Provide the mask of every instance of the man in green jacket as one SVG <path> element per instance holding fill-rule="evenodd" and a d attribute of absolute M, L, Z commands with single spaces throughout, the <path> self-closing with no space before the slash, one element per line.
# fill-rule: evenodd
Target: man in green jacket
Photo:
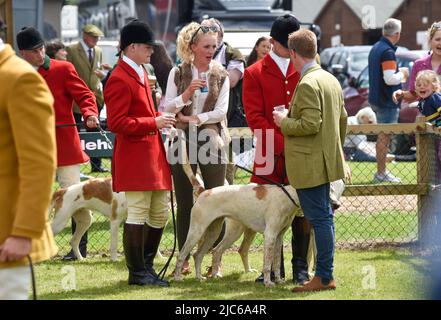
<path fill-rule="evenodd" d="M 273 112 L 275 124 L 280 127 L 285 139 L 285 144 L 284 148 L 288 178 L 290 183 L 297 191 L 304 214 L 313 226 L 317 249 L 317 260 L 316 273 L 314 278 L 300 287 L 293 288 L 293 292 L 299 292 L 336 289 L 336 285 L 333 277 L 334 231 L 333 214 L 331 209 L 329 196 L 330 188 L 330 182 L 344 178 L 346 169 L 342 147 L 345 138 L 347 122 L 347 113 L 345 109 L 341 87 L 337 79 L 318 65 L 315 60 L 317 52 L 317 40 L 314 33 L 304 28 L 289 35 L 289 42 L 290 58 L 296 70 L 301 70 L 301 77 L 288 112 Z"/>

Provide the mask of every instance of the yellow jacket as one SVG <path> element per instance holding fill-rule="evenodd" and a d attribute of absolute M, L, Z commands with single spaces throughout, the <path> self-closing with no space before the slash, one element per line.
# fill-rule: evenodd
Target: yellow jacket
<path fill-rule="evenodd" d="M 307 70 L 299 82 L 290 105 L 288 117 L 282 121 L 281 130 L 285 138 L 285 160 L 287 173 L 290 184 L 295 188 L 309 188 L 345 178 L 344 166 L 345 162 L 342 147 L 346 135 L 347 119 L 347 113 L 345 109 L 341 86 L 335 77 L 322 69 L 318 64 Z"/>
<path fill-rule="evenodd" d="M 35 262 L 46 260 L 55 255 L 57 251 L 48 219 L 48 208 L 50 201 L 56 166 L 55 137 L 55 127 L 53 105 L 53 98 L 43 78 L 25 61 L 17 57 L 10 46 L 6 45 L 0 53 L 0 222 L 0 245 L 10 236 L 20 236 L 32 239 L 31 259 Z M 27 258 L 19 261 L 0 263 L 0 268 L 10 267 L 27 264 Z"/>
<path fill-rule="evenodd" d="M 96 98 L 96 101 L 99 107 L 103 106 L 104 101 L 101 84 L 101 79 L 94 73 L 101 66 L 102 62 L 102 50 L 96 45 L 94 49 L 95 52 L 92 66 L 89 62 L 88 57 L 88 53 L 85 52 L 80 42 L 77 43 L 66 47 L 67 54 L 67 60 L 73 64 L 77 72 L 81 79 L 85 82 L 88 87 L 94 94 Z M 78 105 L 74 105 L 74 111 L 79 113 Z"/>

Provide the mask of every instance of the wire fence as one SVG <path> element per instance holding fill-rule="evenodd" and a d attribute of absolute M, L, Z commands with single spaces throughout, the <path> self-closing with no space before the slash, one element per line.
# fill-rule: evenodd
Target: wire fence
<path fill-rule="evenodd" d="M 409 243 L 424 239 L 423 228 L 435 224 L 434 219 L 441 187 L 440 161 L 441 155 L 441 136 L 437 129 L 423 122 L 413 124 L 371 125 L 349 126 L 347 140 L 344 148 L 346 160 L 352 170 L 352 182 L 347 185 L 341 201 L 342 205 L 335 213 L 336 246 L 350 248 Z M 110 221 L 98 212 L 93 212 L 93 222 L 88 234 L 88 252 L 105 256 L 109 254 L 110 238 Z M 231 129 L 232 137 L 243 137 L 249 141 L 241 154 L 235 154 L 234 163 L 252 169 L 255 149 L 251 132 L 246 128 Z M 387 178 L 376 175 L 377 171 L 376 154 L 379 150 L 376 145 L 386 134 L 391 140 L 386 159 L 386 167 L 389 174 Z M 61 254 L 67 253 L 70 249 L 71 230 L 69 225 L 55 237 Z M 174 237 L 171 217 L 162 238 L 160 251 L 172 250 Z M 80 167 L 84 179 L 95 177 L 111 177 L 110 172 L 91 172 L 90 164 L 85 164 Z M 250 174 L 235 167 L 234 184 L 246 184 L 250 182 Z M 263 235 L 257 235 L 253 243 L 252 249 L 263 249 Z M 351 138 L 362 138 L 363 143 L 356 149 L 347 141 Z M 110 171 L 110 159 L 102 158 L 102 166 Z M 122 227 L 119 231 L 118 251 L 122 253 Z M 284 245 L 290 243 L 291 231 L 285 233 Z M 363 150 L 365 154 L 361 156 L 358 149 Z M 56 183 L 53 190 L 58 189 Z"/>

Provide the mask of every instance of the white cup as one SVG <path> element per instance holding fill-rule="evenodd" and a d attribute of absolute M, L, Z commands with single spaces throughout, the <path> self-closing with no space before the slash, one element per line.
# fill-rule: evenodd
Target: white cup
<path fill-rule="evenodd" d="M 170 128 L 163 128 L 162 127 L 161 132 L 166 135 L 170 135 L 172 131 L 173 127 L 168 127 Z M 176 114 L 172 112 L 162 112 L 162 115 L 166 117 L 173 118 L 175 118 Z"/>
<path fill-rule="evenodd" d="M 279 105 L 274 107 L 274 111 L 278 112 L 282 112 L 282 113 L 286 111 L 285 105 Z"/>

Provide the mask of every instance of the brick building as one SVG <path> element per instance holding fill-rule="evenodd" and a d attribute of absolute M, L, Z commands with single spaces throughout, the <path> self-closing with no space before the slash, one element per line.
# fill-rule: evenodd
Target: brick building
<path fill-rule="evenodd" d="M 348 45 L 371 44 L 375 43 L 381 35 L 381 29 L 385 20 L 392 17 L 403 21 L 403 28 L 402 37 L 399 44 L 410 49 L 417 49 L 426 48 L 426 38 L 425 32 L 434 20 L 441 20 L 441 0 L 319 0 L 293 0 L 293 12 L 302 21 L 313 22 L 321 27 L 322 33 L 321 46 L 324 48 L 341 44 Z"/>

